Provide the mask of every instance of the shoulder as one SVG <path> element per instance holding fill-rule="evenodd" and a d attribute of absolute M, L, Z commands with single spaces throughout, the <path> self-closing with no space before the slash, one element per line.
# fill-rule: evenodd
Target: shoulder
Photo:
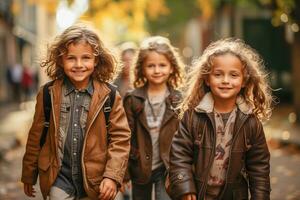
<path fill-rule="evenodd" d="M 256 129 L 262 126 L 262 124 L 258 117 L 254 114 L 249 114 L 247 122 L 246 122 L 251 129 Z"/>
<path fill-rule="evenodd" d="M 111 83 L 105 82 L 106 85 L 111 91 L 116 92 L 117 90 L 117 86 L 115 84 Z"/>
<path fill-rule="evenodd" d="M 169 96 L 177 100 L 181 100 L 183 97 L 182 92 L 179 90 L 173 89 L 170 91 L 170 95 Z"/>
<path fill-rule="evenodd" d="M 144 98 L 144 94 L 143 94 L 144 92 L 142 88 L 136 88 L 131 90 L 130 90 L 126 92 L 124 96 L 124 100 L 129 98 L 130 99 L 134 98 L 137 99 L 142 99 Z"/>

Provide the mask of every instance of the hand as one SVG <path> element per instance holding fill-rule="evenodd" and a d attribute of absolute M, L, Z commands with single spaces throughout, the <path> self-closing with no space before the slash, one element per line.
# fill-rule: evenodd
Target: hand
<path fill-rule="evenodd" d="M 99 198 L 102 200 L 110 200 L 114 198 L 116 196 L 117 192 L 117 185 L 115 181 L 111 179 L 107 178 L 104 178 L 100 184 L 99 188 L 100 192 Z"/>
<path fill-rule="evenodd" d="M 35 194 L 36 192 L 32 184 L 30 184 L 24 183 L 24 193 L 29 197 L 35 197 Z"/>
<path fill-rule="evenodd" d="M 131 183 L 129 180 L 128 182 L 124 182 L 121 187 L 120 190 L 120 192 L 124 193 L 127 187 L 128 190 L 131 189 Z"/>
<path fill-rule="evenodd" d="M 196 195 L 194 194 L 186 194 L 182 196 L 181 200 L 196 200 Z"/>

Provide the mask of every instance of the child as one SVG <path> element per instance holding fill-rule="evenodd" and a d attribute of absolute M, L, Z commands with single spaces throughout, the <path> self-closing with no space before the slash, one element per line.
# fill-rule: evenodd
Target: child
<path fill-rule="evenodd" d="M 109 124 L 107 128 L 103 107 L 110 93 L 110 87 L 105 82 L 111 79 L 115 70 L 115 59 L 103 45 L 96 33 L 84 24 L 78 24 L 70 27 L 62 33 L 48 50 L 48 57 L 40 66 L 46 67 L 48 76 L 54 80 L 53 85 L 49 87 L 52 105 L 49 128 L 44 145 L 40 146 L 41 134 L 43 130 L 45 121 L 43 101 L 43 88 L 38 92 L 34 120 L 28 136 L 25 154 L 23 160 L 22 182 L 24 183 L 24 191 L 27 196 L 35 197 L 35 190 L 32 186 L 36 184 L 38 174 L 41 191 L 44 199 L 49 196 L 50 200 L 93 199 L 111 199 L 117 194 L 117 187 L 122 183 L 127 164 L 129 153 L 130 132 L 120 95 L 116 94 L 109 116 Z"/>
<path fill-rule="evenodd" d="M 134 70 L 134 90 L 125 95 L 124 101 L 124 105 L 132 135 L 131 140 L 131 148 L 129 162 L 129 173 L 132 185 L 133 200 L 151 200 L 152 190 L 152 185 L 155 185 L 155 200 L 165 200 L 170 199 L 167 194 L 164 185 L 166 171 L 169 166 L 169 152 L 173 136 L 177 129 L 179 123 L 175 109 L 181 99 L 181 95 L 179 91 L 174 89 L 180 86 L 183 80 L 183 65 L 178 56 L 174 48 L 166 37 L 155 36 L 144 40 L 141 44 Z"/>
<path fill-rule="evenodd" d="M 136 44 L 132 42 L 125 42 L 120 46 L 121 54 L 122 68 L 121 72 L 117 78 L 114 83 L 118 88 L 118 90 L 121 96 L 124 97 L 124 96 L 128 90 L 132 89 L 132 87 L 130 85 L 130 68 L 132 67 L 133 61 L 136 51 Z"/>
<path fill-rule="evenodd" d="M 190 200 L 203 199 L 207 200 L 218 199 L 235 200 L 248 199 L 248 189 L 250 189 L 251 199 L 260 200 L 270 199 L 270 167 L 269 162 L 270 156 L 261 122 L 259 120 L 268 119 L 271 112 L 270 105 L 272 101 L 271 92 L 266 81 L 266 75 L 262 70 L 263 64 L 261 59 L 256 52 L 242 41 L 237 39 L 223 39 L 209 45 L 191 72 L 191 78 L 188 84 L 187 94 L 182 104 L 182 109 L 184 113 L 177 132 L 174 137 L 170 154 L 170 193 L 173 199 Z"/>

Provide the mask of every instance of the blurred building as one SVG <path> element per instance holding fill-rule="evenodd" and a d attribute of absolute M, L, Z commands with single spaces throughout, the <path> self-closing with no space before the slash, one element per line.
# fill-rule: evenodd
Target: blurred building
<path fill-rule="evenodd" d="M 2 102 L 8 98 L 7 91 L 7 81 L 6 83 L 7 78 L 6 76 L 8 67 L 14 63 L 16 59 L 15 37 L 12 32 L 13 26 L 13 15 L 10 9 L 12 5 L 12 0 L 6 0 L 4 1 L 0 1 L 0 102 Z"/>
<path fill-rule="evenodd" d="M 34 2 L 36 1 L 21 0 L 1 0 L 0 3 L 0 103 L 7 102 L 11 96 L 8 86 L 6 76 L 8 68 L 17 63 L 28 66 L 34 71 L 40 73 L 38 66 L 38 62 L 42 52 L 41 46 L 45 45 L 49 39 L 55 32 L 55 17 L 54 13 L 49 12 L 44 4 Z"/>

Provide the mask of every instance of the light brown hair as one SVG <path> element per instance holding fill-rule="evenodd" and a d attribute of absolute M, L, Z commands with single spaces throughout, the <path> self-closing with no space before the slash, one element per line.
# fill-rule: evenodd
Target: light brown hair
<path fill-rule="evenodd" d="M 105 48 L 97 33 L 90 25 L 82 23 L 78 23 L 69 27 L 63 32 L 55 38 L 54 42 L 50 45 L 47 51 L 47 55 L 45 60 L 41 62 L 41 67 L 45 67 L 47 75 L 52 79 L 61 79 L 65 77 L 65 75 L 62 64 L 62 56 L 67 53 L 69 45 L 78 43 L 84 41 L 90 45 L 93 48 L 96 64 L 92 77 L 96 80 L 106 82 L 112 80 L 116 72 L 116 59 L 109 50 Z"/>

